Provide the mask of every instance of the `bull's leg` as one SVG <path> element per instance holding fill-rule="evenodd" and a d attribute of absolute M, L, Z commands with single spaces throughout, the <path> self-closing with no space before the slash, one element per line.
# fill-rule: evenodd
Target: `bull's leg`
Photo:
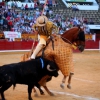
<path fill-rule="evenodd" d="M 43 86 L 44 88 L 50 96 L 54 96 L 54 94 L 50 91 L 49 90 L 47 87 L 48 86 Z"/>
<path fill-rule="evenodd" d="M 60 86 L 63 90 L 65 86 L 65 83 L 67 76 L 64 76 L 62 80 L 62 84 L 61 82 Z"/>
<path fill-rule="evenodd" d="M 12 83 L 8 83 L 8 82 L 4 84 L 0 87 L 0 92 L 2 100 L 6 100 L 4 95 L 4 91 L 11 87 L 12 85 Z"/>
<path fill-rule="evenodd" d="M 37 90 L 36 92 L 35 86 L 33 89 L 34 93 L 35 94 L 33 95 L 37 97 L 38 95 Z"/>
<path fill-rule="evenodd" d="M 29 100 L 33 100 L 31 96 L 32 90 L 32 88 L 35 86 L 31 85 L 28 85 L 28 98 Z"/>
<path fill-rule="evenodd" d="M 42 89 L 41 89 L 39 84 L 38 83 L 34 85 L 39 89 L 41 95 L 44 95 L 44 93 Z"/>
<path fill-rule="evenodd" d="M 1 100 L 6 100 L 4 96 L 4 92 L 1 92 L 1 98 L 3 99 L 0 99 Z"/>
<path fill-rule="evenodd" d="M 69 84 L 71 84 L 71 80 L 73 73 L 70 73 L 68 80 L 68 83 L 67 88 L 71 89 L 71 85 Z"/>

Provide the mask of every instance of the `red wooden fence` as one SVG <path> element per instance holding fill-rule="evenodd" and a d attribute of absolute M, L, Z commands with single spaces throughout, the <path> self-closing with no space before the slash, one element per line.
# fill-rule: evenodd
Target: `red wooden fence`
<path fill-rule="evenodd" d="M 88 49 L 99 49 L 99 40 L 95 41 L 91 40 L 87 41 L 86 42 L 85 44 L 86 44 L 85 48 Z"/>
<path fill-rule="evenodd" d="M 31 49 L 33 42 L 31 41 L 16 41 L 12 42 L 8 41 L 0 41 L 0 50 L 24 50 Z M 35 47 L 37 43 L 36 41 L 35 45 Z"/>
<path fill-rule="evenodd" d="M 0 50 L 26 50 L 31 49 L 33 42 L 34 41 L 16 41 L 12 42 L 4 40 L 0 41 Z M 85 49 L 99 49 L 99 40 L 95 41 L 91 40 L 87 40 L 89 41 L 86 41 L 86 45 Z M 37 43 L 37 41 L 35 44 L 36 47 Z"/>

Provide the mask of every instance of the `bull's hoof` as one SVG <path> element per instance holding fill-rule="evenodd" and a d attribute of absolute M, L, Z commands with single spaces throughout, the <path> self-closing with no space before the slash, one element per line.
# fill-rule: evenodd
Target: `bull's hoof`
<path fill-rule="evenodd" d="M 1 100 L 7 100 L 5 99 L 0 99 Z"/>
<path fill-rule="evenodd" d="M 29 100 L 34 100 L 31 98 L 29 98 Z"/>
<path fill-rule="evenodd" d="M 38 97 L 39 96 L 37 92 L 35 92 L 34 95 L 36 97 Z"/>
<path fill-rule="evenodd" d="M 40 93 L 41 95 L 45 95 L 45 94 L 42 90 Z"/>
<path fill-rule="evenodd" d="M 68 83 L 67 88 L 70 89 L 71 89 L 71 87 Z"/>
<path fill-rule="evenodd" d="M 54 93 L 50 92 L 49 94 L 50 96 L 54 96 Z"/>
<path fill-rule="evenodd" d="M 60 84 L 60 86 L 63 90 L 65 86 L 62 82 L 62 84 Z"/>

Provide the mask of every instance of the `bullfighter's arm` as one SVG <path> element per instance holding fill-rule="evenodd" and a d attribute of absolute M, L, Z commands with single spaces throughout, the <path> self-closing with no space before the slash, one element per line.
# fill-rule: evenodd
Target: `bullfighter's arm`
<path fill-rule="evenodd" d="M 59 29 L 54 23 L 53 25 L 53 30 L 57 35 L 59 33 Z"/>

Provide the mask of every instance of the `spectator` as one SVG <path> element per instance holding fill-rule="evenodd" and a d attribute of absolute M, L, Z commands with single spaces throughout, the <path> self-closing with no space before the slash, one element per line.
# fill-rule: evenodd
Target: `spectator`
<path fill-rule="evenodd" d="M 7 12 L 7 11 L 6 9 L 3 15 L 6 19 L 8 15 Z"/>
<path fill-rule="evenodd" d="M 24 23 L 24 18 L 21 18 L 20 21 L 20 23 L 24 24 L 25 22 Z"/>
<path fill-rule="evenodd" d="M 77 26 L 77 23 L 75 19 L 73 22 L 74 27 L 75 26 Z"/>
<path fill-rule="evenodd" d="M 52 0 L 52 6 L 55 7 L 56 7 L 56 1 L 54 0 Z"/>
<path fill-rule="evenodd" d="M 7 15 L 7 16 L 11 16 L 11 13 L 9 8 Z"/>
<path fill-rule="evenodd" d="M 2 14 L 0 10 L 0 21 L 2 18 Z"/>
<path fill-rule="evenodd" d="M 11 6 L 11 8 L 14 8 L 15 7 L 14 2 L 15 1 L 12 1 Z"/>
<path fill-rule="evenodd" d="M 32 4 L 30 6 L 30 10 L 34 10 L 34 8 Z"/>
<path fill-rule="evenodd" d="M 8 4 L 8 10 L 12 9 L 11 8 L 10 4 L 9 6 Z"/>
<path fill-rule="evenodd" d="M 88 24 L 88 22 L 87 18 L 84 18 L 83 22 L 86 24 Z"/>
<path fill-rule="evenodd" d="M 23 4 L 22 3 L 21 10 L 24 11 L 25 9 L 25 8 Z"/>
<path fill-rule="evenodd" d="M 8 22 L 3 16 L 3 30 L 6 31 L 8 30 L 8 26 L 7 28 L 8 24 Z"/>
<path fill-rule="evenodd" d="M 25 5 L 25 10 L 28 11 L 28 4 Z"/>
<path fill-rule="evenodd" d="M 1 18 L 0 21 L 0 29 L 3 30 L 3 18 Z"/>
<path fill-rule="evenodd" d="M 13 21 L 10 19 L 8 22 L 8 29 L 10 32 L 13 25 Z"/>
<path fill-rule="evenodd" d="M 19 32 L 26 31 L 31 31 L 29 30 L 28 29 L 31 28 L 34 23 L 36 23 L 36 18 L 41 15 L 41 11 L 39 7 L 39 2 L 38 5 L 36 0 L 36 11 L 35 13 L 32 12 L 35 11 L 35 9 L 34 8 L 31 9 L 32 6 L 33 8 L 32 4 L 30 5 L 29 9 L 32 10 L 34 11 L 31 12 L 29 11 L 30 12 L 25 12 L 25 8 L 23 4 L 22 4 L 21 8 L 21 12 L 16 11 L 16 10 L 9 6 L 8 6 L 9 4 L 4 5 L 6 6 L 1 7 L 0 15 L 0 19 L 1 27 L 3 26 L 3 30 L 10 30 L 14 29 L 14 31 L 21 31 Z M 57 0 L 48 0 L 49 5 L 51 1 L 52 4 L 48 6 L 48 3 L 45 7 L 44 15 L 46 15 L 49 19 L 49 20 L 54 22 L 54 24 L 55 24 L 62 30 L 60 31 L 64 31 L 65 29 L 64 27 L 66 27 L 66 31 L 67 30 L 71 28 L 72 27 L 79 25 L 81 25 L 82 28 L 84 24 L 94 24 L 94 20 L 92 19 L 83 18 L 78 16 L 77 18 L 77 16 L 75 17 L 71 16 L 73 17 L 67 17 L 67 18 L 62 15 L 59 14 L 59 13 L 55 15 L 54 14 L 52 10 L 49 6 L 55 5 L 53 4 L 56 3 Z M 25 30 L 26 26 L 26 25 L 28 22 L 27 30 Z M 88 29 L 85 28 L 85 32 L 88 32 Z M 15 2 L 13 0 L 14 4 L 15 4 Z M 74 8 L 76 6 L 75 4 Z M 66 20 L 66 21 L 64 20 L 65 18 Z M 17 3 L 16 1 L 16 3 L 16 5 Z M 11 25 L 11 29 L 10 27 Z"/>
<path fill-rule="evenodd" d="M 17 1 L 15 1 L 14 6 L 15 4 L 15 8 L 18 8 Z"/>
<path fill-rule="evenodd" d="M 59 32 L 59 34 L 63 34 L 64 30 L 63 32 L 63 29 L 60 29 Z"/>
<path fill-rule="evenodd" d="M 49 8 L 47 3 L 45 7 L 44 6 L 44 11 L 49 12 Z"/>
<path fill-rule="evenodd" d="M 49 12 L 50 17 L 51 17 L 53 13 L 52 9 L 50 9 Z"/>
<path fill-rule="evenodd" d="M 91 18 L 89 23 L 91 24 L 94 24 L 93 20 Z"/>
<path fill-rule="evenodd" d="M 87 24 L 84 25 L 84 30 L 85 34 L 90 34 L 90 30 Z"/>
<path fill-rule="evenodd" d="M 73 4 L 72 7 L 72 11 L 79 11 L 79 10 L 76 4 Z"/>
<path fill-rule="evenodd" d="M 36 13 L 36 18 L 40 16 L 40 12 L 39 9 L 36 9 L 35 15 Z"/>
<path fill-rule="evenodd" d="M 51 9 L 52 5 L 52 0 L 48 0 L 48 5 Z"/>
<path fill-rule="evenodd" d="M 31 29 L 28 24 L 26 24 L 25 29 L 26 32 L 30 33 L 31 31 Z"/>
<path fill-rule="evenodd" d="M 35 2 L 34 5 L 34 6 L 35 11 L 38 7 L 37 2 Z"/>
<path fill-rule="evenodd" d="M 81 26 L 81 22 L 82 21 L 78 20 L 77 25 L 80 26 Z"/>
<path fill-rule="evenodd" d="M 66 22 L 63 20 L 61 24 L 62 28 L 62 30 L 64 30 L 65 32 L 66 28 Z"/>

